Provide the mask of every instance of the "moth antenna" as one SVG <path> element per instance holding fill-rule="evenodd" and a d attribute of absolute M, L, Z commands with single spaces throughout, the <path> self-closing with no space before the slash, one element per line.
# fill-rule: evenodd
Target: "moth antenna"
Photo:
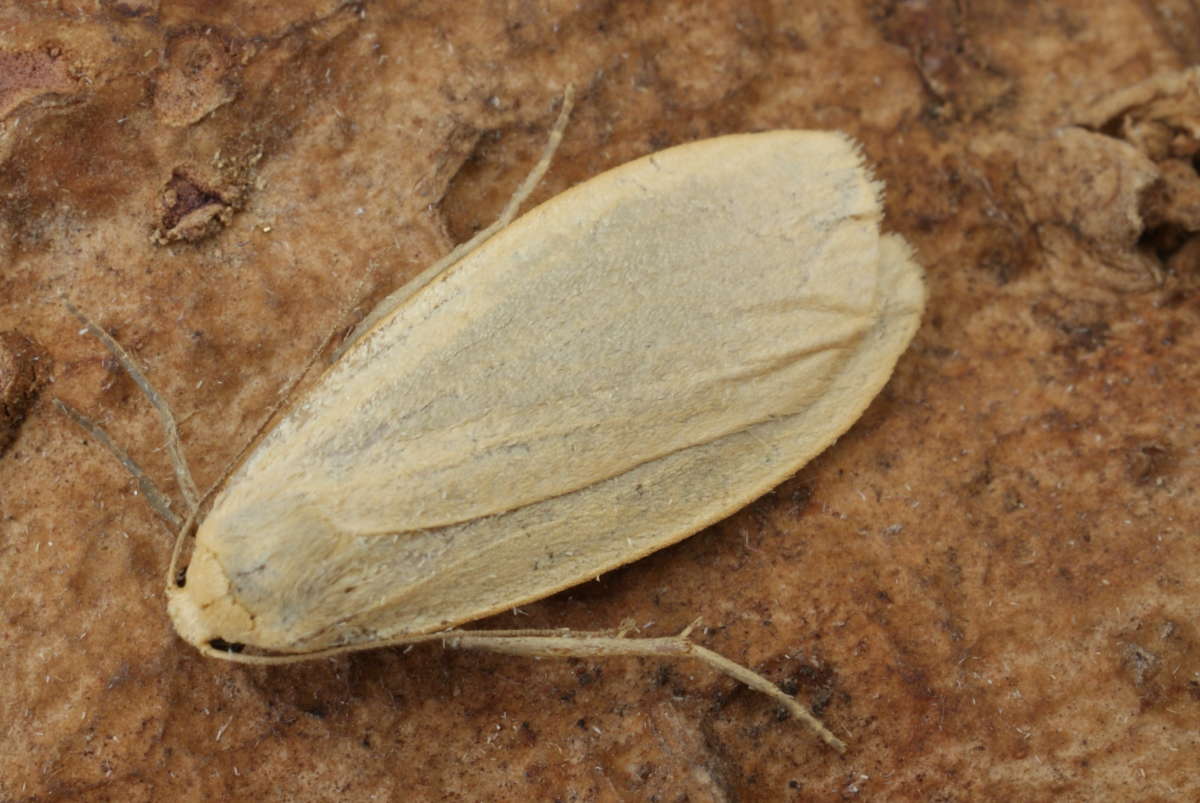
<path fill-rule="evenodd" d="M 67 403 L 56 398 L 54 404 L 118 460 L 138 484 L 140 492 L 157 515 L 174 531 L 180 527 L 182 519 L 170 509 L 170 500 L 120 446 L 116 444 L 101 426 Z"/>
<path fill-rule="evenodd" d="M 168 404 L 150 384 L 132 356 L 110 335 L 64 297 L 62 301 L 69 311 L 83 323 L 90 334 L 99 339 L 135 382 L 156 410 L 163 430 L 178 485 L 188 507 L 193 511 L 199 506 L 199 495 L 184 455 L 176 420 Z"/>
<path fill-rule="evenodd" d="M 514 219 L 522 204 L 534 190 L 546 173 L 561 142 L 573 107 L 574 97 L 574 87 L 569 83 L 564 90 L 559 114 L 538 161 L 515 191 L 500 214 L 494 222 L 454 248 L 447 254 L 380 301 L 359 323 L 334 354 L 335 360 L 367 331 L 448 268 L 475 250 Z"/>

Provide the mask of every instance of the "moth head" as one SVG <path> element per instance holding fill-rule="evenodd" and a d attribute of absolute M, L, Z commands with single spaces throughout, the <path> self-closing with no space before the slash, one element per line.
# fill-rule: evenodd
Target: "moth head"
<path fill-rule="evenodd" d="M 186 571 L 185 581 L 168 589 L 168 611 L 177 632 L 184 640 L 199 648 L 211 647 L 216 643 L 230 644 L 254 641 L 255 620 L 229 592 L 229 581 L 223 569 L 211 551 L 198 546 Z"/>

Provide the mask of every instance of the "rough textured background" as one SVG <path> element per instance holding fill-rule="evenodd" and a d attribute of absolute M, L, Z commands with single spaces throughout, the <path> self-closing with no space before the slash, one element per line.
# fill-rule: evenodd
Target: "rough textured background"
<path fill-rule="evenodd" d="M 1200 91 L 1187 67 L 1200 59 L 1200 13 L 1191 1 L 756 0 L 427 2 L 60 0 L 0 10 L 0 444 L 0 658 L 0 800 L 616 800 L 978 800 L 1195 799 L 1200 689 L 1197 409 L 1200 261 Z M 143 397 L 55 300 L 65 291 L 133 351 L 183 419 L 183 435 L 200 485 L 214 482 L 324 336 L 352 324 L 379 297 L 492 218 L 539 152 L 566 82 L 581 93 L 563 148 L 537 199 L 645 152 L 715 134 L 780 127 L 842 128 L 860 139 L 888 187 L 888 226 L 913 242 L 930 277 L 929 314 L 887 389 L 848 436 L 768 497 L 678 546 L 488 626 L 612 627 L 628 616 L 662 634 L 704 615 L 702 641 L 797 691 L 852 747 L 839 758 L 760 696 L 693 666 L 636 660 L 538 661 L 435 649 L 384 650 L 287 668 L 253 669 L 203 659 L 172 635 L 160 588 L 170 540 L 117 464 L 51 406 L 56 395 L 95 415 L 173 493 L 160 435 Z"/>

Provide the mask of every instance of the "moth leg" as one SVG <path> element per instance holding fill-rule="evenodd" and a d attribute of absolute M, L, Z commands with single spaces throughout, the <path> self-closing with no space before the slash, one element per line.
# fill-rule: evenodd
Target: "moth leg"
<path fill-rule="evenodd" d="M 847 746 L 817 719 L 807 708 L 760 674 L 692 641 L 689 634 L 700 623 L 698 619 L 675 636 L 642 638 L 625 635 L 630 626 L 624 625 L 615 631 L 572 631 L 567 629 L 470 631 L 454 630 L 428 634 L 414 634 L 367 644 L 348 645 L 307 653 L 263 655 L 220 649 L 212 645 L 198 645 L 199 652 L 207 656 L 232 662 L 256 665 L 279 665 L 303 662 L 370 648 L 396 647 L 438 641 L 447 647 L 479 650 L 530 657 L 606 657 L 627 656 L 695 659 L 747 686 L 774 699 L 818 736 L 825 744 L 842 754 Z"/>
<path fill-rule="evenodd" d="M 472 252 L 515 218 L 522 204 L 529 196 L 545 174 L 562 139 L 573 105 L 574 88 L 569 84 L 564 90 L 559 115 L 551 131 L 541 157 L 513 194 L 499 216 L 493 223 L 453 249 L 398 289 L 381 300 L 355 328 L 335 354 L 335 359 L 377 322 L 391 313 L 400 305 L 448 268 Z"/>
<path fill-rule="evenodd" d="M 176 478 L 190 515 L 194 515 L 199 505 L 199 496 L 184 454 L 175 417 L 167 403 L 149 382 L 131 355 L 107 332 L 64 298 L 64 304 L 85 326 L 86 330 L 100 341 L 139 387 L 155 409 L 163 431 Z M 180 525 L 179 517 L 169 510 L 169 501 L 123 450 L 118 447 L 101 427 L 59 400 L 58 407 L 75 421 L 113 454 L 138 482 L 152 508 L 174 528 Z"/>
<path fill-rule="evenodd" d="M 820 722 L 808 709 L 763 676 L 690 640 L 690 632 L 699 623 L 698 619 L 676 636 L 643 638 L 583 633 L 544 635 L 533 635 L 531 631 L 523 631 L 518 635 L 499 635 L 486 631 L 462 631 L 443 634 L 446 646 L 533 657 L 607 657 L 611 656 L 676 657 L 695 659 L 757 691 L 767 695 L 782 705 L 797 719 L 803 722 L 826 744 L 840 753 L 845 753 L 846 745 Z"/>
<path fill-rule="evenodd" d="M 280 665 L 309 661 L 366 649 L 403 646 L 439 641 L 448 647 L 479 650 L 530 657 L 604 657 L 627 656 L 695 659 L 778 702 L 794 717 L 802 722 L 826 744 L 841 754 L 845 752 L 846 744 L 831 732 L 804 706 L 760 674 L 692 641 L 689 634 L 700 623 L 698 619 L 675 636 L 642 638 L 626 635 L 632 625 L 626 624 L 614 631 L 572 631 L 567 629 L 470 631 L 455 630 L 426 634 L 413 634 L 371 643 L 347 645 L 307 653 L 285 654 L 256 654 L 220 648 L 213 645 L 198 645 L 199 652 L 212 658 L 253 665 Z"/>

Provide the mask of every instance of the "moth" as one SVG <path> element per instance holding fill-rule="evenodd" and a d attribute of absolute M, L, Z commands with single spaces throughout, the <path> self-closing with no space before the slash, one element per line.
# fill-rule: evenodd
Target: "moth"
<path fill-rule="evenodd" d="M 461 624 L 537 600 L 668 546 L 727 516 L 778 485 L 845 432 L 882 388 L 918 326 L 924 303 L 923 273 L 901 236 L 881 233 L 881 192 L 854 142 L 842 133 L 784 130 L 722 136 L 659 151 L 599 175 L 511 220 L 545 170 L 562 135 L 570 105 L 569 94 L 542 158 L 498 221 L 380 304 L 310 391 L 266 433 L 216 490 L 206 512 L 183 459 L 174 417 L 129 355 L 98 326 L 86 321 L 151 398 L 162 419 L 188 509 L 167 577 L 168 611 L 180 636 L 208 656 L 250 663 L 284 663 L 349 651 L 430 640 L 527 655 L 671 655 L 695 657 L 775 698 L 838 750 L 844 745 L 796 701 L 759 675 L 679 635 L 637 639 L 625 633 L 454 630 Z M 164 516 L 173 516 L 162 494 L 90 419 L 63 408 L 119 454 Z M 195 530 L 187 571 L 177 569 L 183 538 Z"/>

